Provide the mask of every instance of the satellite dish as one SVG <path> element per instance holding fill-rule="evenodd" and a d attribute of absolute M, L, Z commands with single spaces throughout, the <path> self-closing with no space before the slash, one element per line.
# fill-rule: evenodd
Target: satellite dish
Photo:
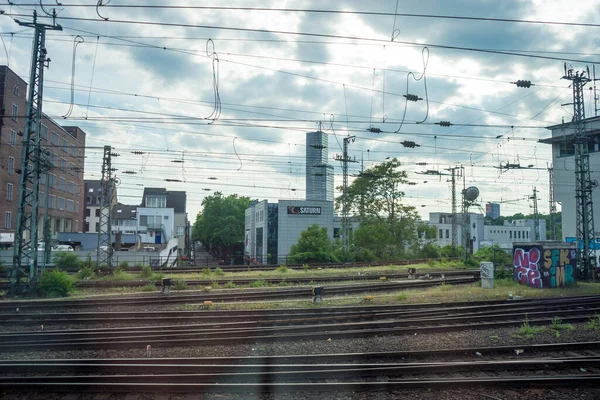
<path fill-rule="evenodd" d="M 479 195 L 479 190 L 477 187 L 471 186 L 464 190 L 464 194 L 465 200 L 470 201 L 474 201 Z"/>

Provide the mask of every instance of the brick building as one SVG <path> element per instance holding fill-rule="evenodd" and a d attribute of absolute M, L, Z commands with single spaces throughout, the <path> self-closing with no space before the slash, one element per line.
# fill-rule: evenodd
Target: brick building
<path fill-rule="evenodd" d="M 46 198 L 50 217 L 51 234 L 54 238 L 58 232 L 78 232 L 83 230 L 84 212 L 84 184 L 83 180 L 86 133 L 77 127 L 69 126 L 62 127 L 45 115 L 43 115 L 41 129 L 41 146 L 52 153 L 53 168 L 46 174 L 41 174 L 39 192 L 39 235 L 42 235 L 43 219 L 45 214 Z M 0 121 L 0 233 L 15 233 L 19 196 L 19 188 L 22 153 L 22 143 L 25 126 L 27 83 L 6 66 L 0 66 L 0 110 L 2 114 Z"/>

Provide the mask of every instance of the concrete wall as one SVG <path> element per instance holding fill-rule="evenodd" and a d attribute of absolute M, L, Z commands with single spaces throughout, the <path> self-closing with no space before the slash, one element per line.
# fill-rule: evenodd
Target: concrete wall
<path fill-rule="evenodd" d="M 547 288 L 562 287 L 576 283 L 576 250 L 566 246 L 547 245 L 539 242 L 532 243 L 515 243 L 513 249 L 513 279 L 521 284 L 536 288 Z"/>

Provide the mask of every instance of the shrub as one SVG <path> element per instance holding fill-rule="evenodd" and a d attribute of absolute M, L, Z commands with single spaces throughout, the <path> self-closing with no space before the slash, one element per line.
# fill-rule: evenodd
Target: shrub
<path fill-rule="evenodd" d="M 173 282 L 172 286 L 174 290 L 186 290 L 188 287 L 187 282 L 183 279 L 178 279 Z"/>
<path fill-rule="evenodd" d="M 225 286 L 225 288 L 231 289 L 236 288 L 236 284 L 232 281 L 229 281 Z"/>
<path fill-rule="evenodd" d="M 96 278 L 96 276 L 94 270 L 89 266 L 85 265 L 77 272 L 76 277 L 77 279 L 82 280 L 92 280 Z"/>
<path fill-rule="evenodd" d="M 309 264 L 303 264 L 303 266 L 302 267 L 305 272 L 308 272 L 310 268 Z"/>
<path fill-rule="evenodd" d="M 139 273 L 139 277 L 147 279 L 152 277 L 153 274 L 152 271 L 151 267 L 147 265 L 141 267 L 141 271 Z"/>
<path fill-rule="evenodd" d="M 60 271 L 52 271 L 44 274 L 39 283 L 38 287 L 39 293 L 46 297 L 64 297 L 69 295 L 73 290 L 73 280 L 66 272 Z"/>
<path fill-rule="evenodd" d="M 600 330 L 600 315 L 598 314 L 596 314 L 594 318 L 589 318 L 591 319 L 587 322 L 586 327 L 587 329 L 596 331 Z"/>
<path fill-rule="evenodd" d="M 78 255 L 71 252 L 59 252 L 55 254 L 53 259 L 57 269 L 61 269 L 74 268 L 79 268 L 81 265 Z"/>
<path fill-rule="evenodd" d="M 119 265 L 119 267 L 124 268 L 122 269 L 127 269 L 129 266 L 128 262 L 126 261 L 122 261 Z"/>
<path fill-rule="evenodd" d="M 211 287 L 214 289 L 219 289 L 220 285 L 219 287 L 219 282 L 217 281 L 212 281 L 211 283 Z"/>
<path fill-rule="evenodd" d="M 276 272 L 282 273 L 286 273 L 290 270 L 289 269 L 287 266 L 282 264 L 276 270 Z"/>
<path fill-rule="evenodd" d="M 202 274 L 205 275 L 210 275 L 211 271 L 210 268 L 203 268 L 202 270 Z"/>
<path fill-rule="evenodd" d="M 82 266 L 84 267 L 88 267 L 92 268 L 95 266 L 92 261 L 91 257 L 91 253 L 88 252 L 86 257 L 85 261 L 82 262 Z"/>
<path fill-rule="evenodd" d="M 218 266 L 215 270 L 214 274 L 220 276 L 224 275 L 224 271 L 219 267 Z"/>

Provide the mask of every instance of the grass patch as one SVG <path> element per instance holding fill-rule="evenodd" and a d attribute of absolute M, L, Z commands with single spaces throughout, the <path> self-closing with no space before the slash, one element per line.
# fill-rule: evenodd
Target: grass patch
<path fill-rule="evenodd" d="M 219 282 L 217 281 L 212 281 L 210 285 L 211 287 L 211 288 L 215 289 L 219 289 L 220 287 Z"/>
<path fill-rule="evenodd" d="M 84 266 L 78 271 L 76 275 L 76 279 L 81 280 L 92 280 L 96 279 L 96 276 L 94 270 L 89 266 Z"/>
<path fill-rule="evenodd" d="M 155 291 L 156 290 L 156 286 L 154 284 L 148 283 L 150 284 L 145 285 L 140 288 L 140 291 L 145 292 Z"/>
<path fill-rule="evenodd" d="M 124 271 L 118 269 L 111 275 L 105 276 L 105 280 L 112 280 L 121 281 L 130 280 L 134 280 L 138 277 L 137 276 L 133 274 L 124 272 Z"/>
<path fill-rule="evenodd" d="M 237 287 L 235 283 L 233 281 L 229 281 L 225 286 L 225 288 L 230 289 L 236 288 Z"/>
<path fill-rule="evenodd" d="M 215 275 L 220 276 L 224 275 L 225 274 L 223 270 L 219 267 L 217 267 L 214 272 Z"/>
<path fill-rule="evenodd" d="M 175 280 L 172 284 L 172 288 L 175 290 L 184 290 L 188 289 L 188 286 L 186 281 L 181 279 L 177 279 L 179 280 Z"/>
<path fill-rule="evenodd" d="M 518 338 L 525 339 L 531 339 L 541 333 L 545 331 L 545 326 L 530 326 L 527 316 L 525 321 L 521 327 L 517 330 L 513 336 Z"/>
<path fill-rule="evenodd" d="M 591 318 L 590 319 L 587 323 L 586 326 L 586 328 L 590 330 L 599 331 L 600 329 L 600 315 L 596 313 L 595 317 Z"/>
<path fill-rule="evenodd" d="M 146 279 L 148 279 L 152 277 L 153 273 L 151 267 L 147 265 L 141 267 L 141 271 L 139 273 L 139 278 Z"/>
<path fill-rule="evenodd" d="M 401 293 L 396 296 L 396 301 L 404 301 L 408 299 L 408 297 L 406 293 Z"/>
<path fill-rule="evenodd" d="M 275 270 L 276 272 L 281 273 L 288 273 L 290 270 L 287 266 L 282 264 L 277 268 Z"/>
<path fill-rule="evenodd" d="M 248 286 L 251 287 L 255 288 L 259 287 L 263 287 L 267 285 L 266 281 L 259 279 L 260 280 L 255 280 L 249 283 Z"/>
<path fill-rule="evenodd" d="M 498 341 L 500 340 L 499 336 L 495 335 L 493 335 L 489 337 L 490 339 L 494 341 Z"/>

